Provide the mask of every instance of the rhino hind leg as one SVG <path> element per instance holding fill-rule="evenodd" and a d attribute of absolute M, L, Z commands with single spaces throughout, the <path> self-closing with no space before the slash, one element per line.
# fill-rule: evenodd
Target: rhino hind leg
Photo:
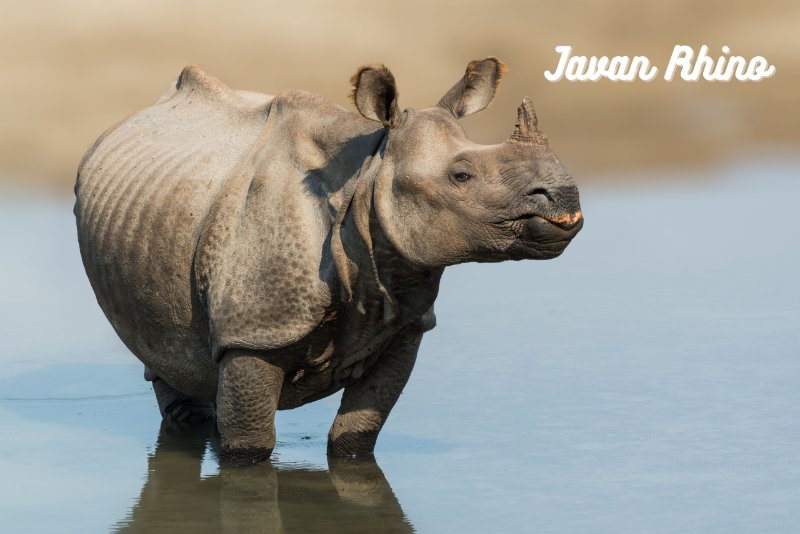
<path fill-rule="evenodd" d="M 215 417 L 215 407 L 213 402 L 194 399 L 178 391 L 165 381 L 145 368 L 145 379 L 151 382 L 162 417 L 165 421 L 171 421 L 176 423 L 195 424 L 207 422 Z"/>

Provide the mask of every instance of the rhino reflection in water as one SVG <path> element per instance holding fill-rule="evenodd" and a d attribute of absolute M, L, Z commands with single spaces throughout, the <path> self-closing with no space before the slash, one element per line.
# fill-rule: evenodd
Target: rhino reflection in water
<path fill-rule="evenodd" d="M 329 471 L 300 468 L 275 468 L 267 461 L 254 468 L 222 465 L 218 474 L 202 477 L 200 468 L 208 444 L 215 453 L 218 449 L 218 443 L 210 421 L 191 427 L 166 421 L 162 425 L 155 451 L 149 458 L 147 479 L 138 500 L 125 519 L 118 523 L 117 531 L 123 533 L 146 532 L 212 532 L 216 533 L 269 532 L 376 532 L 409 533 L 413 530 L 381 470 L 373 458 L 359 459 L 329 458 Z"/>
<path fill-rule="evenodd" d="M 329 434 L 328 453 L 337 456 L 368 455 L 410 375 L 423 333 L 435 326 L 433 307 L 444 267 L 458 263 L 552 258 L 560 254 L 583 225 L 576 186 L 540 131 L 530 99 L 523 100 L 511 138 L 498 145 L 479 145 L 468 140 L 457 119 L 487 108 L 506 69 L 497 58 L 470 62 L 464 75 L 433 108 L 400 111 L 394 77 L 384 66 L 363 67 L 352 77 L 354 104 L 360 113 L 352 113 L 314 94 L 292 90 L 273 96 L 230 89 L 197 67 L 187 67 L 159 101 L 104 132 L 85 155 L 78 172 L 75 209 L 82 260 L 100 305 L 124 343 L 145 365 L 163 416 L 181 422 L 217 417 L 223 458 L 253 461 L 268 458 L 275 444 L 274 410 L 297 407 L 344 389 L 341 405 Z"/>

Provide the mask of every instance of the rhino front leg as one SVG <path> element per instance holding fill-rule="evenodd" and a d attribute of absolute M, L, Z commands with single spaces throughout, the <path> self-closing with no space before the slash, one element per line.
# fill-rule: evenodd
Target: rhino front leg
<path fill-rule="evenodd" d="M 269 362 L 257 352 L 241 350 L 233 350 L 227 352 L 220 361 L 217 401 L 217 423 L 221 438 L 220 451 L 220 459 L 255 463 L 268 459 L 275 445 L 275 432 L 274 421 L 284 377 L 284 369 Z"/>
<path fill-rule="evenodd" d="M 417 353 L 424 330 L 416 327 L 408 327 L 396 335 L 389 343 L 386 349 L 382 351 L 372 369 L 360 380 L 345 388 L 340 407 L 329 434 L 328 445 L 328 455 L 342 457 L 362 456 L 372 454 L 379 433 L 408 380 L 416 359 Z"/>

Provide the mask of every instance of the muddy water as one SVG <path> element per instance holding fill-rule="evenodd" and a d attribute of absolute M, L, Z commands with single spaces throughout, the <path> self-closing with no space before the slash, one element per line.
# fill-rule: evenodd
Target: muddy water
<path fill-rule="evenodd" d="M 248 469 L 220 468 L 215 455 L 215 438 L 210 429 L 161 428 L 157 408 L 137 362 L 116 339 L 96 305 L 79 263 L 69 203 L 6 192 L 0 202 L 0 364 L 0 532 L 257 532 L 793 532 L 800 521 L 800 283 L 800 230 L 795 213 L 800 191 L 800 162 L 775 158 L 730 163 L 689 177 L 683 172 L 664 173 L 664 185 L 583 187 L 586 228 L 562 257 L 554 261 L 460 266 L 446 272 L 437 309 L 440 325 L 425 338 L 413 377 L 379 439 L 375 463 L 327 463 L 324 437 L 338 405 L 335 397 L 278 416 L 278 445 L 271 463 Z"/>

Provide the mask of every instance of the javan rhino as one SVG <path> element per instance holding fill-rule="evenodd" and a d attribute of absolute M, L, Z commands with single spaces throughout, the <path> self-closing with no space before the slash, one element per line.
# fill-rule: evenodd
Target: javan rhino
<path fill-rule="evenodd" d="M 523 99 L 512 136 L 502 144 L 485 146 L 470 142 L 457 119 L 487 108 L 506 69 L 493 57 L 470 62 L 464 75 L 433 108 L 400 110 L 394 77 L 385 66 L 363 66 L 352 78 L 355 114 L 312 93 L 294 90 L 272 95 L 232 90 L 196 66 L 189 66 L 157 102 L 104 132 L 84 156 L 77 173 L 75 212 L 82 260 L 100 306 L 124 343 L 145 365 L 145 378 L 151 381 L 163 417 L 189 421 L 216 416 L 223 457 L 256 461 L 268 458 L 275 444 L 274 411 L 300 406 L 344 389 L 341 405 L 328 436 L 328 454 L 337 456 L 370 455 L 380 430 L 410 376 L 423 333 L 435 326 L 433 307 L 444 267 L 460 263 L 552 258 L 558 256 L 583 226 L 578 190 L 542 134 L 530 99 Z"/>

